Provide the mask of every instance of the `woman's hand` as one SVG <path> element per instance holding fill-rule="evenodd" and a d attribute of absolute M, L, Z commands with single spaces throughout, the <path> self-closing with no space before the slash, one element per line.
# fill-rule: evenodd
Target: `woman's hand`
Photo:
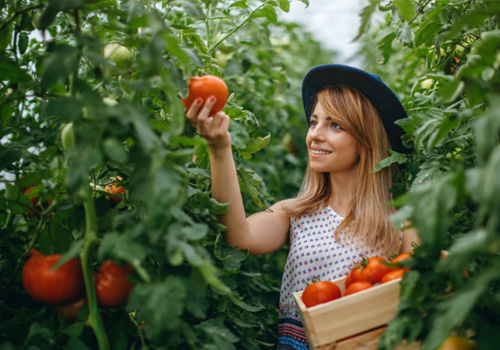
<path fill-rule="evenodd" d="M 207 140 L 210 148 L 214 150 L 225 148 L 231 146 L 231 138 L 228 130 L 230 118 L 222 111 L 218 112 L 209 118 L 209 114 L 216 101 L 216 97 L 212 96 L 204 103 L 201 98 L 196 99 L 187 111 L 186 117 L 201 136 Z"/>

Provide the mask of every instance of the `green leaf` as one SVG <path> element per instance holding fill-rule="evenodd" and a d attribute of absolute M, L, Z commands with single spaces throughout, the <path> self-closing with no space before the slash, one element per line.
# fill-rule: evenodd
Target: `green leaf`
<path fill-rule="evenodd" d="M 263 8 L 255 12 L 254 15 L 256 17 L 260 17 L 264 16 L 265 17 L 272 23 L 277 23 L 278 18 L 277 15 L 275 8 L 269 5 L 265 5 Z"/>
<path fill-rule="evenodd" d="M 31 80 L 31 79 L 27 72 L 21 68 L 10 58 L 4 55 L 3 51 L 0 55 L 0 75 L 2 78 L 2 80 L 8 80 L 11 84 L 27 82 Z"/>
<path fill-rule="evenodd" d="M 104 152 L 110 159 L 119 163 L 125 163 L 128 157 L 126 152 L 122 143 L 115 138 L 108 138 L 103 141 L 103 148 Z"/>
<path fill-rule="evenodd" d="M 257 176 L 255 172 L 244 168 L 239 166 L 238 171 L 238 180 L 241 191 L 249 194 L 252 199 L 257 206 L 264 209 L 266 207 L 263 203 L 260 197 L 260 192 L 258 187 L 262 182 Z"/>
<path fill-rule="evenodd" d="M 236 350 L 233 344 L 237 342 L 240 339 L 232 333 L 224 324 L 225 316 L 220 317 L 205 321 L 195 326 L 196 329 L 203 332 L 205 334 L 205 338 L 204 345 L 206 349 L 214 350 L 219 349 Z"/>
<path fill-rule="evenodd" d="M 65 82 L 69 79 L 70 74 L 78 70 L 79 54 L 77 49 L 73 47 L 65 45 L 60 45 L 56 47 L 54 51 L 50 53 L 48 57 L 44 59 L 40 86 L 41 85 L 42 91 L 47 91 L 52 85 L 58 81 Z"/>
<path fill-rule="evenodd" d="M 10 45 L 12 38 L 12 30 L 13 26 L 12 23 L 4 28 L 3 29 L 1 34 L 0 37 L 0 51 L 2 51 L 6 49 L 8 45 Z M 0 61 L 0 65 L 3 60 L 3 55 L 2 54 Z"/>
<path fill-rule="evenodd" d="M 361 23 L 359 28 L 358 33 L 354 39 L 352 40 L 354 41 L 358 40 L 363 34 L 365 31 L 369 23 L 371 17 L 375 11 L 377 7 L 382 0 L 370 0 L 370 4 L 366 6 L 362 9 L 361 16 Z"/>
<path fill-rule="evenodd" d="M 438 347 L 452 331 L 462 325 L 479 299 L 489 288 L 491 282 L 500 278 L 500 266 L 494 266 L 485 270 L 479 275 L 468 281 L 467 287 L 457 293 L 450 298 L 438 304 L 440 310 L 437 314 L 436 318 L 433 323 L 430 334 L 426 338 L 422 345 L 422 349 L 434 349 Z"/>
<path fill-rule="evenodd" d="M 383 60 L 384 58 L 383 63 L 384 63 L 388 62 L 390 57 L 393 53 L 392 44 L 397 35 L 396 33 L 390 33 L 387 35 L 379 42 L 378 47 L 382 52 Z"/>
<path fill-rule="evenodd" d="M 247 311 L 252 312 L 258 312 L 264 309 L 264 306 L 260 305 L 250 305 L 246 303 L 241 300 L 236 300 L 235 299 L 234 304 Z"/>
<path fill-rule="evenodd" d="M 240 150 L 242 157 L 246 159 L 251 159 L 253 154 L 256 153 L 267 146 L 269 144 L 270 140 L 270 134 L 269 134 L 264 137 L 259 137 L 251 139 L 250 140 L 248 146 L 244 149 Z"/>
<path fill-rule="evenodd" d="M 22 158 L 28 154 L 23 150 L 11 149 L 0 145 L 0 169 L 5 169 L 11 166 L 12 164 L 13 163 L 18 161 Z"/>
<path fill-rule="evenodd" d="M 412 0 L 394 0 L 395 4 L 399 11 L 402 17 L 408 22 L 410 22 L 413 18 L 415 11 L 415 2 Z"/>
<path fill-rule="evenodd" d="M 54 265 L 52 269 L 55 269 L 71 259 L 77 257 L 81 250 L 84 244 L 84 240 L 78 240 L 72 244 L 70 249 L 65 253 L 64 253 L 59 261 Z M 69 236 L 69 232 L 67 232 L 68 234 Z"/>
<path fill-rule="evenodd" d="M 198 2 L 191 0 L 177 0 L 173 3 L 178 6 L 180 5 L 186 12 L 188 14 L 194 18 L 199 20 L 203 20 L 206 16 L 202 8 Z"/>
<path fill-rule="evenodd" d="M 289 0 L 278 0 L 278 4 L 280 9 L 288 13 L 290 8 L 290 4 Z"/>
<path fill-rule="evenodd" d="M 29 42 L 28 34 L 25 32 L 21 32 L 23 33 L 20 33 L 18 41 L 18 49 L 20 54 L 22 55 L 26 52 L 28 45 L 28 40 Z"/>
<path fill-rule="evenodd" d="M 400 164 L 405 164 L 407 160 L 407 155 L 403 154 L 390 150 L 390 156 L 378 162 L 372 172 L 374 173 L 379 171 L 384 168 L 389 166 L 395 163 Z"/>
<path fill-rule="evenodd" d="M 84 0 L 51 0 L 44 9 L 40 18 L 39 23 L 39 29 L 44 30 L 48 28 L 52 23 L 55 19 L 58 13 L 62 11 L 68 11 L 68 10 L 81 8 L 84 4 Z"/>
<path fill-rule="evenodd" d="M 231 203 L 225 203 L 223 204 L 216 201 L 215 199 L 211 198 L 209 200 L 209 206 L 210 212 L 214 214 L 215 215 L 221 215 L 226 213 L 229 208 L 230 204 Z"/>
<path fill-rule="evenodd" d="M 131 241 L 127 236 L 123 235 L 113 232 L 105 234 L 103 238 L 98 250 L 98 255 L 100 260 L 104 260 L 108 257 L 112 257 L 117 259 L 121 261 L 130 262 L 136 259 L 142 260 L 146 257 L 146 252 L 144 248 L 141 244 Z"/>
<path fill-rule="evenodd" d="M 218 277 L 219 272 L 217 268 L 210 263 L 206 263 L 198 267 L 198 270 L 206 282 L 220 292 L 226 295 L 230 295 L 232 293 L 231 289 L 224 284 Z"/>
<path fill-rule="evenodd" d="M 138 284 L 132 291 L 130 295 L 128 304 L 132 307 L 139 306 L 139 310 L 143 316 L 145 321 L 145 333 L 154 340 L 165 335 L 165 331 L 177 329 L 181 322 L 181 317 L 184 307 L 186 296 L 187 298 L 185 283 L 181 278 L 173 276 L 169 276 L 162 282 L 143 284 Z"/>

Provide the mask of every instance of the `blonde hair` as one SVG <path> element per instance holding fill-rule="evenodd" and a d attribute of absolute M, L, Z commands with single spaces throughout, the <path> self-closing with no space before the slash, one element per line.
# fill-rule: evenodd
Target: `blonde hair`
<path fill-rule="evenodd" d="M 400 250 L 400 239 L 389 217 L 395 210 L 387 204 L 392 198 L 391 191 L 394 168 L 387 167 L 377 172 L 372 171 L 378 162 L 387 157 L 390 145 L 381 119 L 373 104 L 357 90 L 341 85 L 333 87 L 328 87 L 317 94 L 317 98 L 310 113 L 314 110 L 315 105 L 320 102 L 327 115 L 334 116 L 335 122 L 358 140 L 359 158 L 354 191 L 351 205 L 345 218 L 335 231 L 335 237 L 338 241 L 340 233 L 344 231 L 348 238 L 360 240 L 372 248 L 379 248 L 389 254 Z M 332 179 L 329 173 L 320 173 L 313 171 L 308 165 L 302 186 L 294 203 L 288 210 L 290 217 L 298 217 L 312 213 L 318 209 L 326 207 L 333 195 Z"/>

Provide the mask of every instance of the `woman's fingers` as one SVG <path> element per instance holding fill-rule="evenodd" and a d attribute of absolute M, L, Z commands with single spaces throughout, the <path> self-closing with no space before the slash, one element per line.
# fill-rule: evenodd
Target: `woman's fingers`
<path fill-rule="evenodd" d="M 213 118 L 209 116 L 212 109 L 217 99 L 213 96 L 209 97 L 199 112 L 197 116 L 197 127 L 198 131 L 202 136 L 207 134 L 207 133 L 211 127 L 213 120 Z"/>
<path fill-rule="evenodd" d="M 230 118 L 224 112 L 220 111 L 211 116 L 210 113 L 216 101 L 215 97 L 212 96 L 204 102 L 201 98 L 194 101 L 186 113 L 187 118 L 196 129 L 201 136 L 208 140 L 209 144 L 215 147 L 223 147 L 231 144 L 229 132 L 228 130 Z"/>
<path fill-rule="evenodd" d="M 197 98 L 192 104 L 188 110 L 186 114 L 187 119 L 195 126 L 196 126 L 198 113 L 201 107 L 202 107 L 203 101 L 201 98 Z"/>

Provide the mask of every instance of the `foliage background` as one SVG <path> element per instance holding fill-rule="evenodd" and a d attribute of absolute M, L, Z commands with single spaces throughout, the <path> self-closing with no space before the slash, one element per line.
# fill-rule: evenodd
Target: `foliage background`
<path fill-rule="evenodd" d="M 0 2 L 0 108 L 2 189 L 0 193 L 1 349 L 91 349 L 106 343 L 113 349 L 251 349 L 272 348 L 276 343 L 278 293 L 286 249 L 266 256 L 251 256 L 225 246 L 221 235 L 224 229 L 215 219 L 226 207 L 210 199 L 210 179 L 206 145 L 185 122 L 182 100 L 187 91 L 187 81 L 191 75 L 214 74 L 224 78 L 232 95 L 225 110 L 231 116 L 234 153 L 248 214 L 279 200 L 296 195 L 305 165 L 304 143 L 305 128 L 299 92 L 302 77 L 311 66 L 335 61 L 335 54 L 325 50 L 297 25 L 278 22 L 277 11 L 287 11 L 290 2 L 249 0 L 101 1 L 90 0 L 4 1 Z M 379 75 L 397 92 L 411 117 L 403 125 L 408 146 L 415 150 L 409 157 L 393 153 L 380 167 L 397 161 L 401 168 L 394 190 L 397 206 L 402 207 L 394 221 L 412 220 L 422 236 L 423 246 L 416 250 L 412 273 L 404 278 L 400 310 L 379 345 L 391 350 L 401 339 L 421 340 L 423 349 L 434 349 L 452 332 L 474 338 L 481 349 L 492 349 L 500 340 L 494 330 L 500 326 L 500 240 L 498 187 L 500 114 L 499 79 L 500 51 L 498 20 L 500 1 L 369 0 L 363 12 L 359 38 L 366 69 Z M 86 268 L 94 271 L 106 259 L 134 265 L 136 286 L 126 308 L 99 310 L 105 335 L 96 333 L 83 322 L 70 323 L 59 317 L 53 306 L 34 303 L 21 286 L 21 271 L 24 258 L 32 246 L 44 253 L 58 253 L 92 262 Z M 132 64 L 121 70 L 102 55 L 104 45 L 116 41 L 132 50 Z M 119 177 L 128 194 L 118 207 L 111 207 L 103 187 Z M 36 185 L 33 194 L 53 201 L 34 219 L 26 213 L 31 204 L 23 189 Z M 60 138 L 61 128 L 70 121 L 74 123 L 77 145 L 64 152 Z M 383 23 L 370 21 L 374 12 L 386 14 Z M 451 252 L 445 260 L 438 260 L 442 249 Z M 421 83 L 428 78 L 434 80 L 431 88 Z"/>

